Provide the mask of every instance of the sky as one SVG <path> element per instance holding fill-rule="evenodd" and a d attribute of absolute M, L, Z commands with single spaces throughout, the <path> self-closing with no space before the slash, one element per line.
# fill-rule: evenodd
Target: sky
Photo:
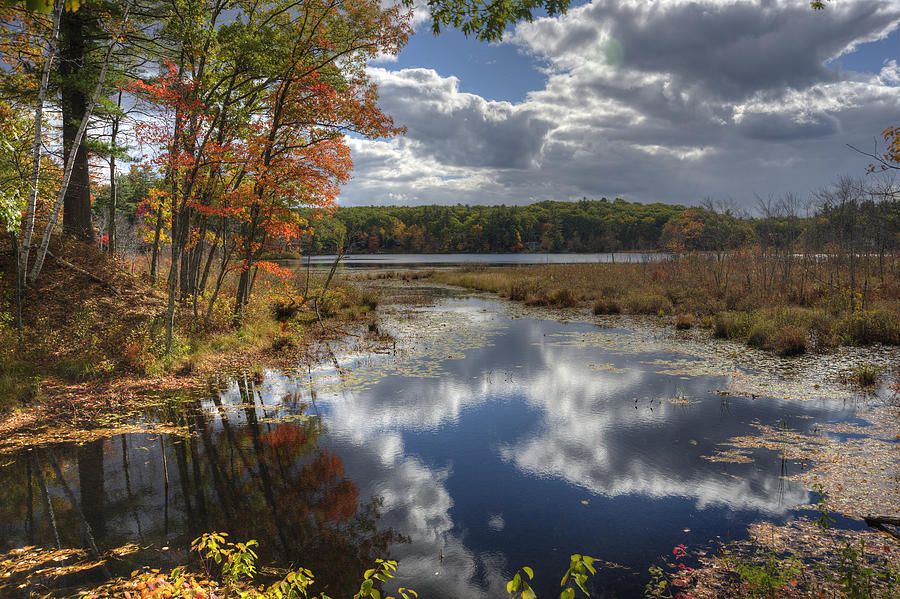
<path fill-rule="evenodd" d="M 400 54 L 369 63 L 368 72 L 379 88 L 381 108 L 409 130 L 405 135 L 383 140 L 349 139 L 355 166 L 352 181 L 343 189 L 340 205 L 525 204 L 539 201 L 621 197 L 629 201 L 697 204 L 707 199 L 750 210 L 759 200 L 791 192 L 805 198 L 845 175 L 865 177 L 869 159 L 847 146 L 873 151 L 883 129 L 900 123 L 900 0 L 832 0 L 824 11 L 812 11 L 807 0 L 597 0 L 572 6 L 566 15 L 510 26 L 499 43 L 480 42 L 450 30 L 433 37 L 426 11 L 415 14 L 416 33 Z"/>

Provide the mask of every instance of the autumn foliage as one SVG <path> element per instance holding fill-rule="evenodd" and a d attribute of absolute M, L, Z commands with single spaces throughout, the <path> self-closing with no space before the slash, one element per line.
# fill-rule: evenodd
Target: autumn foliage
<path fill-rule="evenodd" d="M 310 208 L 331 211 L 342 186 L 349 180 L 352 163 L 345 135 L 351 133 L 373 139 L 402 132 L 377 106 L 377 90 L 364 71 L 366 61 L 381 53 L 397 53 L 409 35 L 408 17 L 396 7 L 385 9 L 372 0 L 342 0 L 334 3 L 311 0 L 299 4 L 278 2 L 248 4 L 242 17 L 225 24 L 213 10 L 201 16 L 205 31 L 181 30 L 178 22 L 171 25 L 182 37 L 184 51 L 155 78 L 130 83 L 126 90 L 140 97 L 157 118 L 139 124 L 140 141 L 146 149 L 146 161 L 164 177 L 165 185 L 149 198 L 144 211 L 148 238 L 154 245 L 152 275 L 156 271 L 158 247 L 167 239 L 171 242 L 170 299 L 169 320 L 171 324 L 175 299 L 192 297 L 195 306 L 211 282 L 208 263 L 213 252 L 219 253 L 219 274 L 206 303 L 211 307 L 217 299 L 224 274 L 231 270 L 239 276 L 233 312 L 239 322 L 252 290 L 256 271 L 261 267 L 280 275 L 287 273 L 259 260 L 265 250 L 302 237 L 310 225 L 299 211 Z"/>

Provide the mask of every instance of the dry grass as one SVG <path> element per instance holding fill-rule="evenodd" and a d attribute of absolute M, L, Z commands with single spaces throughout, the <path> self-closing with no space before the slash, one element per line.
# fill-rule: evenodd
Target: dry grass
<path fill-rule="evenodd" d="M 94 247 L 57 238 L 51 248 L 54 254 L 91 273 L 94 279 L 49 258 L 36 285 L 25 292 L 21 339 L 14 328 L 14 263 L 10 252 L 0 252 L 0 413 L 35 401 L 48 381 L 83 384 L 108 383 L 121 376 L 163 377 L 175 372 L 183 377 L 205 367 L 228 361 L 228 356 L 286 352 L 303 346 L 316 316 L 300 297 L 305 287 L 260 271 L 240 327 L 234 327 L 232 312 L 237 278 L 227 276 L 207 323 L 204 317 L 211 292 L 199 298 L 196 318 L 191 301 L 178 304 L 171 351 L 165 349 L 166 295 L 163 282 L 154 285 L 145 273 L 131 274 L 130 269 Z M 326 293 L 321 292 L 323 274 L 310 281 L 309 295 L 321 295 L 319 306 L 322 317 L 337 321 L 361 320 L 378 305 L 378 298 L 370 286 L 354 285 L 335 279 Z M 300 300 L 299 309 L 288 318 L 276 318 L 277 306 Z M 160 272 L 167 272 L 167 263 L 161 264 Z"/>
<path fill-rule="evenodd" d="M 624 313 L 658 315 L 676 314 L 676 327 L 687 328 L 705 323 L 713 327 L 715 336 L 737 340 L 784 355 L 796 355 L 806 351 L 843 345 L 900 344 L 900 256 L 888 261 L 886 267 L 857 265 L 856 290 L 851 294 L 848 270 L 839 263 L 799 259 L 787 265 L 750 255 L 740 254 L 718 261 L 698 256 L 679 260 L 642 263 L 533 265 L 433 272 L 432 280 L 492 293 L 534 305 L 588 307 L 597 315 Z M 864 284 L 859 273 L 864 271 L 873 273 Z"/>

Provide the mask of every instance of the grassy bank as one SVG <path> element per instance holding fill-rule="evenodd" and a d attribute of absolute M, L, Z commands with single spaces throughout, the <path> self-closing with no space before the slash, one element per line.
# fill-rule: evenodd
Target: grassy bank
<path fill-rule="evenodd" d="M 307 282 L 302 272 L 295 277 L 279 278 L 260 270 L 240 327 L 233 326 L 232 309 L 236 277 L 227 277 L 207 320 L 209 294 L 202 295 L 196 307 L 188 300 L 177 306 L 172 349 L 165 352 L 166 295 L 163 281 L 154 283 L 143 273 L 133 271 L 91 246 L 69 242 L 54 246 L 53 253 L 70 264 L 50 259 L 37 285 L 25 291 L 23 306 L 23 328 L 19 332 L 15 325 L 14 282 L 12 255 L 0 253 L 0 414 L 41 401 L 51 388 L 95 388 L 119 379 L 150 380 L 173 376 L 183 378 L 240 364 L 244 366 L 301 359 L 308 342 L 325 333 L 308 298 L 319 298 L 317 310 L 329 328 L 336 323 L 364 320 L 379 301 L 373 291 L 337 279 L 323 292 L 321 276 Z"/>
<path fill-rule="evenodd" d="M 667 317 L 680 329 L 702 326 L 711 328 L 717 337 L 737 340 L 787 356 L 841 345 L 900 344 L 900 281 L 896 259 L 889 263 L 854 263 L 853 270 L 835 260 L 795 258 L 789 264 L 766 257 L 737 255 L 718 259 L 702 256 L 686 257 L 676 261 L 637 263 L 542 265 L 512 267 L 474 268 L 434 272 L 430 277 L 436 281 L 497 294 L 530 305 L 590 308 L 594 314 L 647 314 Z"/>

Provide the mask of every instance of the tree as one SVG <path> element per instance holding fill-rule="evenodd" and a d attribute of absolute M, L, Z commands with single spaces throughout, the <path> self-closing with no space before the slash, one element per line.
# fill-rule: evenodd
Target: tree
<path fill-rule="evenodd" d="M 437 35 L 443 27 L 454 27 L 460 29 L 466 36 L 473 35 L 482 41 L 500 41 L 507 25 L 523 20 L 531 21 L 536 11 L 544 10 L 550 17 L 565 13 L 571 0 L 519 0 L 512 2 L 496 2 L 484 3 L 474 0 L 428 0 L 427 5 L 432 17 L 432 30 Z M 53 2 L 49 0 L 1 0 L 0 5 L 7 6 L 24 6 L 28 11 L 50 12 Z M 412 8 L 415 4 L 414 0 L 403 0 L 402 5 L 407 8 Z M 821 1 L 816 0 L 812 1 L 813 8 L 825 8 Z M 81 4 L 81 0 L 70 0 L 66 2 L 76 8 Z"/>
<path fill-rule="evenodd" d="M 344 135 L 350 132 L 367 137 L 390 136 L 402 130 L 378 109 L 376 89 L 365 73 L 365 62 L 380 53 L 397 53 L 409 36 L 408 16 L 397 7 L 384 9 L 372 0 L 237 2 L 243 12 L 227 21 L 221 15 L 228 2 L 173 0 L 165 30 L 176 43 L 178 58 L 160 78 L 134 83 L 128 90 L 141 95 L 155 111 L 157 118 L 140 126 L 143 141 L 156 149 L 152 164 L 164 174 L 165 185 L 156 208 L 158 220 L 171 236 L 171 263 L 168 280 L 167 347 L 171 344 L 175 300 L 193 297 L 195 308 L 206 279 L 202 262 L 220 242 L 223 251 L 214 298 L 227 267 L 237 270 L 239 279 L 233 313 L 238 323 L 251 293 L 261 254 L 275 240 L 299 239 L 308 223 L 298 212 L 303 207 L 331 208 L 352 166 Z"/>

